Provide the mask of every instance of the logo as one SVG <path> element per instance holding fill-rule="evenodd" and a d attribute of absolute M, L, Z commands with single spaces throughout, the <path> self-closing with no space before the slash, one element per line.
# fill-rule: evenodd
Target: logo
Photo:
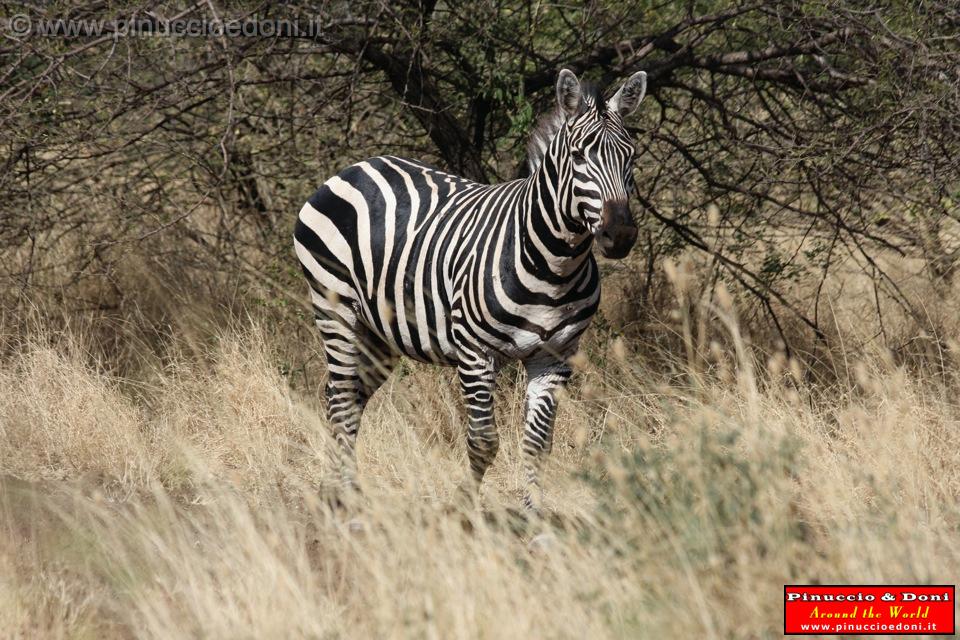
<path fill-rule="evenodd" d="M 820 585 L 814 586 L 784 585 L 784 635 L 878 635 L 951 635 L 955 633 L 955 585 Z"/>

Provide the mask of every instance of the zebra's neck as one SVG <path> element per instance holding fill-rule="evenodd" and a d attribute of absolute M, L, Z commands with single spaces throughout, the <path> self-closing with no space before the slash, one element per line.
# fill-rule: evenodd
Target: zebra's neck
<path fill-rule="evenodd" d="M 518 225 L 518 244 L 527 256 L 539 256 L 552 273 L 558 276 L 571 276 L 583 266 L 592 246 L 592 236 L 584 225 L 577 223 L 569 210 L 572 205 L 571 189 L 563 188 L 564 182 L 570 180 L 569 168 L 565 169 L 557 163 L 562 141 L 554 141 L 551 148 L 533 174 L 525 182 L 522 215 L 522 224 Z"/>

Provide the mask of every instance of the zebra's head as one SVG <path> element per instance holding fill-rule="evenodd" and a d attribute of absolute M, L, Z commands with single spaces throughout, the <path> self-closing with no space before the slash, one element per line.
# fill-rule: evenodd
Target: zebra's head
<path fill-rule="evenodd" d="M 561 191 L 568 190 L 562 197 L 564 202 L 571 202 L 568 212 L 578 223 L 586 226 L 593 235 L 602 255 L 617 259 L 625 257 L 635 243 L 638 231 L 630 212 L 627 196 L 633 185 L 632 169 L 635 152 L 632 140 L 624 125 L 623 119 L 635 111 L 646 93 L 646 73 L 641 71 L 632 75 L 608 101 L 596 89 L 581 84 L 573 72 L 565 69 L 560 72 L 556 88 L 560 115 L 565 119 L 558 132 L 557 163 L 561 178 Z"/>

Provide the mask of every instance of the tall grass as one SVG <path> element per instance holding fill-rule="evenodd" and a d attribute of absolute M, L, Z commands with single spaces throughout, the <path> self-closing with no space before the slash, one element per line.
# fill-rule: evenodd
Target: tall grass
<path fill-rule="evenodd" d="M 741 331 L 729 294 L 693 292 L 681 266 L 671 268 L 678 306 L 676 359 L 653 361 L 649 346 L 632 339 L 590 339 L 574 363 L 580 374 L 561 404 L 556 437 L 544 480 L 548 518 L 529 523 L 515 514 L 522 485 L 518 447 L 523 397 L 520 374 L 507 370 L 497 395 L 502 448 L 477 508 L 463 508 L 453 497 L 467 470 L 458 399 L 448 372 L 406 363 L 377 395 L 364 416 L 358 455 L 364 497 L 352 517 L 329 511 L 325 497 L 335 477 L 326 425 L 312 393 L 293 392 L 283 376 L 279 339 L 257 322 L 208 335 L 203 341 L 174 340 L 163 358 L 148 359 L 137 379 L 117 378 L 80 331 L 49 333 L 42 323 L 6 349 L 0 374 L 0 631 L 10 637 L 426 637 L 430 638 L 635 637 L 755 638 L 777 636 L 782 629 L 782 584 L 797 582 L 954 582 L 960 573 L 960 424 L 955 381 L 904 366 L 878 351 L 841 352 L 853 373 L 826 387 L 812 384 L 802 364 L 778 352 L 759 364 Z"/>

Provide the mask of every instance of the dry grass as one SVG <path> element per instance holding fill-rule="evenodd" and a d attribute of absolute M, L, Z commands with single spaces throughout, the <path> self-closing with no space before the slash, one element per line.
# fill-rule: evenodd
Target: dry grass
<path fill-rule="evenodd" d="M 406 364 L 377 395 L 365 416 L 358 455 L 364 491 L 357 532 L 321 500 L 332 475 L 325 424 L 311 394 L 296 394 L 278 371 L 282 340 L 255 323 L 197 341 L 174 340 L 162 358 L 148 359 L 137 379 L 115 378 L 81 331 L 50 334 L 41 323 L 8 348 L 0 373 L 0 631 L 11 637 L 428 637 L 432 638 L 621 637 L 773 638 L 782 630 L 782 584 L 794 582 L 953 582 L 960 573 L 960 424 L 955 381 L 895 365 L 884 353 L 838 351 L 852 374 L 829 387 L 810 385 L 802 367 L 777 355 L 757 365 L 722 295 L 705 316 L 676 319 L 678 352 L 695 354 L 667 366 L 640 343 L 594 339 L 578 360 L 579 378 L 562 405 L 553 455 L 546 471 L 548 522 L 527 524 L 512 516 L 521 488 L 517 447 L 523 393 L 516 372 L 504 374 L 497 410 L 503 444 L 478 510 L 455 508 L 453 494 L 467 470 L 455 389 L 448 372 Z M 695 328 L 708 317 L 710 347 Z"/>

